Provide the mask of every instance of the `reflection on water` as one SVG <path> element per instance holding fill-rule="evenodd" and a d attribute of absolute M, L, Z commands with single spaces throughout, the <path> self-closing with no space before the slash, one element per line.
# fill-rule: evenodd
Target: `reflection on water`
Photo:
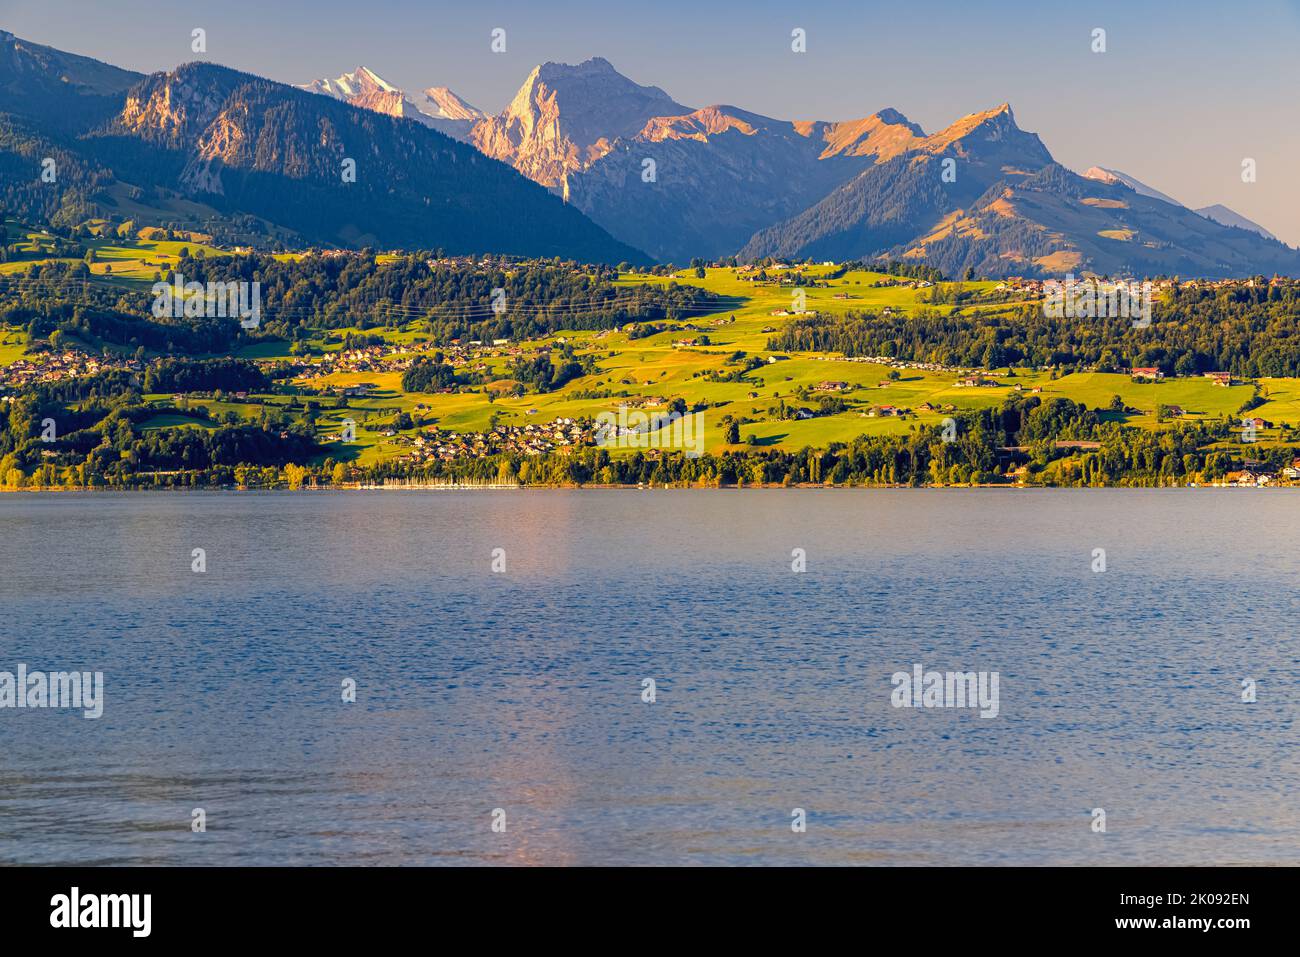
<path fill-rule="evenodd" d="M 95 722 L 70 711 L 0 709 L 0 862 L 100 864 L 757 863 L 937 864 L 1300 863 L 1296 608 L 1298 496 L 1281 491 L 693 491 L 0 495 L 0 670 L 80 668 L 105 672 L 105 715 Z M 1001 674 L 1000 714 L 892 708 L 890 675 L 917 662 L 937 670 L 989 670 Z M 808 810 L 807 834 L 790 831 L 792 808 Z M 1241 703 L 1241 678 L 1258 681 L 1258 702 Z M 190 571 L 192 548 L 206 549 L 207 573 Z M 807 573 L 791 572 L 791 549 L 807 551 Z M 1107 834 L 1089 829 L 1094 807 L 1106 809 Z M 491 572 L 492 549 L 506 549 L 507 573 Z M 642 678 L 656 679 L 656 703 L 641 702 Z M 208 832 L 190 832 L 193 809 L 205 809 Z M 342 702 L 341 681 L 356 679 L 357 703 Z M 506 811 L 506 833 L 492 833 L 492 809 Z M 1107 550 L 1107 571 L 1091 571 L 1096 547 Z"/>

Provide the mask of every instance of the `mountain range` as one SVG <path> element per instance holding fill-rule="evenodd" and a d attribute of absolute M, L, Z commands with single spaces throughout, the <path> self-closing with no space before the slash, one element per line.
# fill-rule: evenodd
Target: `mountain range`
<path fill-rule="evenodd" d="M 1221 205 L 1194 210 L 1118 171 L 1095 167 L 1080 175 L 1058 165 L 1040 138 L 1019 128 L 1009 104 L 969 115 L 930 135 L 892 107 L 848 122 L 779 120 L 725 104 L 696 108 L 676 101 L 659 87 L 638 85 L 599 56 L 575 65 L 545 63 L 532 70 L 512 100 L 499 114 L 458 115 L 450 132 L 557 193 L 616 237 L 660 260 L 680 263 L 699 257 L 856 259 L 884 256 L 928 261 L 948 273 L 1049 275 L 1071 270 L 1105 273 L 1225 275 L 1300 270 L 1300 256 L 1259 226 Z M 366 93 L 344 98 L 364 107 Z"/>
<path fill-rule="evenodd" d="M 781 120 L 729 105 L 694 106 L 679 102 L 659 87 L 636 84 L 599 56 L 575 65 L 545 62 L 532 70 L 510 102 L 497 114 L 478 109 L 443 85 L 409 94 L 367 67 L 294 87 L 204 62 L 146 76 L 0 33 L 0 200 L 12 209 L 68 223 L 107 214 L 145 224 L 174 224 L 254 241 L 559 256 L 595 262 L 785 258 L 848 259 L 888 258 L 929 262 L 950 275 L 1055 275 L 1073 273 L 1205 275 L 1300 274 L 1300 254 L 1223 205 L 1194 210 L 1118 171 L 1095 166 L 1081 175 L 1059 165 L 1037 135 L 1019 128 L 1009 103 L 968 115 L 931 134 L 891 107 L 847 121 Z M 40 181 L 41 161 L 57 161 L 57 183 Z"/>
<path fill-rule="evenodd" d="M 616 240 L 559 197 L 477 150 L 428 126 L 209 63 L 193 63 L 145 76 L 0 33 L 0 202 L 17 213 L 71 226 L 95 216 L 112 216 L 142 225 L 174 224 L 231 239 L 360 247 L 441 249 L 453 253 L 501 253 L 613 263 L 650 263 L 644 254 Z M 367 72 L 349 93 L 375 97 L 388 94 Z M 41 179 L 46 159 L 53 160 L 54 182 Z"/>

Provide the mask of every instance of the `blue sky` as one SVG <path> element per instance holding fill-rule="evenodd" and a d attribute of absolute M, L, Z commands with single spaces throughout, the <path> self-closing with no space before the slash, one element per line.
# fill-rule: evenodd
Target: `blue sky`
<path fill-rule="evenodd" d="M 1038 133 L 1059 161 L 1079 171 L 1095 164 L 1122 170 L 1192 206 L 1223 202 L 1297 246 L 1300 239 L 1300 0 L 1074 2 L 956 2 L 917 0 L 890 3 L 646 0 L 640 3 L 558 0 L 523 2 L 408 0 L 111 0 L 0 0 L 0 26 L 29 39 L 147 72 L 190 60 L 190 30 L 199 25 L 208 32 L 208 59 L 289 83 L 338 74 L 365 63 L 394 84 L 412 89 L 445 84 L 481 109 L 500 110 L 534 64 L 547 60 L 574 62 L 599 54 L 637 82 L 656 85 L 691 107 L 723 102 L 782 118 L 847 119 L 893 106 L 931 132 L 961 115 L 1010 101 L 1021 127 Z M 495 26 L 507 29 L 507 53 L 491 53 L 488 35 Z M 797 26 L 807 30 L 808 53 L 790 53 L 790 31 Z M 1257 182 L 1241 183 L 1241 160 L 1247 156 L 1257 161 Z M 1107 53 L 1091 52 L 1091 32 L 1106 29 Z"/>

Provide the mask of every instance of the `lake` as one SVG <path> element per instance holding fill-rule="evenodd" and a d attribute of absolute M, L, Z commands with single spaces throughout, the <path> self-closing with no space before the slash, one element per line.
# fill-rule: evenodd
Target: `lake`
<path fill-rule="evenodd" d="M 103 672 L 102 716 L 88 720 L 78 708 L 0 708 L 0 862 L 47 864 L 922 864 L 1300 864 L 1300 653 L 1296 638 L 1300 495 L 1283 490 L 743 490 L 14 493 L 0 496 L 0 670 Z M 997 673 L 996 715 L 970 707 L 895 707 L 915 665 L 923 671 Z"/>

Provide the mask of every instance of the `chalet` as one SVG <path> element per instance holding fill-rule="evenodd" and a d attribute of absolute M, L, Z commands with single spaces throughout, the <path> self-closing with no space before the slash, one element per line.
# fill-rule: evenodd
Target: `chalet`
<path fill-rule="evenodd" d="M 1244 420 L 1247 423 L 1256 429 L 1269 429 L 1273 428 L 1273 424 L 1270 420 L 1266 420 L 1257 417 Z"/>
<path fill-rule="evenodd" d="M 829 380 L 818 383 L 816 387 L 815 391 L 844 391 L 849 389 L 849 383 L 844 381 L 833 380 Z"/>
<path fill-rule="evenodd" d="M 1227 372 L 1216 372 L 1208 372 L 1204 373 L 1204 377 L 1212 380 L 1214 385 L 1223 386 L 1229 386 L 1233 383 L 1231 373 Z"/>
<path fill-rule="evenodd" d="M 1266 486 L 1275 480 L 1275 476 L 1271 473 L 1266 471 L 1256 471 L 1247 469 L 1239 472 L 1236 484 L 1244 486 Z"/>
<path fill-rule="evenodd" d="M 1286 478 L 1293 481 L 1299 479 L 1300 479 L 1300 468 L 1293 464 L 1293 465 L 1284 467 L 1281 474 Z"/>
<path fill-rule="evenodd" d="M 1164 378 L 1163 372 L 1159 369 L 1155 367 L 1134 367 L 1131 373 L 1133 379 L 1159 380 Z"/>

